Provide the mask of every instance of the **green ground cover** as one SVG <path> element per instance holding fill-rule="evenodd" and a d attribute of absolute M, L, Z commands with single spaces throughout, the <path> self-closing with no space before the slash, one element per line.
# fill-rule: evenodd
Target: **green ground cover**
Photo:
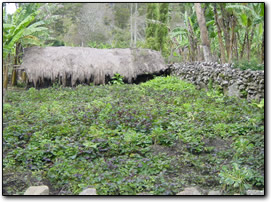
<path fill-rule="evenodd" d="M 264 108 L 262 104 L 252 104 L 242 99 L 224 96 L 213 90 L 207 92 L 203 90 L 196 90 L 194 86 L 173 76 L 169 77 L 158 77 L 153 80 L 137 85 L 127 85 L 84 86 L 80 85 L 75 88 L 64 88 L 56 86 L 39 90 L 32 88 L 25 91 L 8 91 L 3 106 L 3 194 L 22 194 L 28 186 L 44 184 L 50 186 L 50 191 L 54 194 L 77 194 L 87 187 L 96 187 L 98 195 L 132 195 L 142 192 L 146 192 L 159 195 L 163 194 L 174 195 L 188 186 L 197 186 L 203 189 L 218 189 L 223 190 L 225 194 L 242 193 L 249 188 L 260 189 L 264 188 Z"/>

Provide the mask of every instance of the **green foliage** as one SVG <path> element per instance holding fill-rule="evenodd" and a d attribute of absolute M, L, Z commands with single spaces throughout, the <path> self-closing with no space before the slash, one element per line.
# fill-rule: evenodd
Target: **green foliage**
<path fill-rule="evenodd" d="M 249 140 L 242 137 L 240 138 L 236 138 L 234 144 L 233 143 L 233 148 L 234 148 L 236 152 L 235 154 L 235 158 L 238 159 L 238 158 L 254 148 L 254 146 Z"/>
<path fill-rule="evenodd" d="M 117 73 L 112 77 L 112 79 L 111 84 L 114 85 L 120 85 L 124 84 L 123 79 L 124 77 Z"/>
<path fill-rule="evenodd" d="M 246 101 L 224 96 L 208 96 L 205 90 L 198 91 L 193 85 L 171 76 L 172 77 L 159 77 L 139 85 L 118 85 L 86 86 L 80 85 L 75 88 L 65 88 L 56 86 L 39 90 L 32 88 L 26 91 L 10 91 L 6 96 L 6 101 L 3 107 L 3 162 L 4 176 L 9 172 L 14 174 L 9 181 L 5 180 L 3 188 L 10 194 L 22 194 L 24 190 L 12 189 L 12 182 L 27 171 L 31 177 L 41 180 L 29 183 L 34 186 L 44 182 L 50 183 L 55 193 L 77 194 L 87 187 L 95 187 L 99 195 L 131 195 L 144 192 L 160 195 L 173 195 L 179 192 L 182 187 L 194 184 L 205 189 L 215 188 L 220 189 L 224 188 L 225 194 L 231 194 L 234 188 L 244 192 L 249 187 L 260 189 L 264 187 L 264 122 L 262 109 L 250 104 Z M 120 75 L 115 75 L 118 80 L 122 79 Z"/>
<path fill-rule="evenodd" d="M 238 68 L 242 70 L 248 70 L 246 69 L 257 70 L 264 70 L 264 64 L 259 64 L 257 60 L 247 61 L 248 60 L 244 60 L 242 61 L 236 61 L 234 64 L 233 68 Z"/>
<path fill-rule="evenodd" d="M 65 46 L 64 42 L 59 40 L 54 40 L 52 46 L 57 46 L 55 47 L 61 46 Z"/>
<path fill-rule="evenodd" d="M 169 4 L 167 3 L 163 3 L 159 4 L 159 21 L 160 23 L 157 30 L 157 40 L 158 46 L 164 57 L 165 55 L 165 58 L 168 54 L 168 49 L 167 45 L 168 37 L 168 26 L 167 28 L 168 20 L 168 10 Z"/>
<path fill-rule="evenodd" d="M 183 91 L 185 90 L 190 91 L 194 91 L 195 90 L 195 86 L 191 84 L 181 80 L 177 77 L 172 76 L 169 76 L 165 77 L 156 77 L 156 78 L 145 83 L 142 83 L 141 86 L 146 87 L 154 88 L 156 90 L 163 90 L 165 89 L 173 91 Z"/>
<path fill-rule="evenodd" d="M 217 17 L 221 19 L 220 27 L 224 49 L 230 46 L 230 37 L 233 33 L 236 40 L 235 44 L 232 44 L 232 54 L 231 61 L 236 60 L 240 61 L 244 60 L 245 55 L 247 61 L 257 61 L 256 64 L 263 63 L 263 51 L 264 15 L 264 3 L 222 3 L 216 5 Z M 192 49 L 199 47 L 200 36 L 199 33 L 200 33 L 197 21 L 195 20 L 196 16 L 195 11 L 193 8 L 194 4 L 188 3 L 184 4 L 171 4 L 173 12 L 169 14 L 173 16 L 170 20 L 170 24 L 175 23 L 169 34 L 170 35 L 171 51 L 176 51 L 175 54 L 181 60 L 189 61 L 192 60 L 196 61 L 201 53 L 197 52 L 193 53 Z M 212 55 L 218 58 L 221 57 L 221 49 L 218 38 L 218 28 L 215 22 L 214 3 L 201 3 L 201 5 L 204 10 L 204 15 L 208 31 L 208 35 L 210 42 Z M 176 13 L 181 13 L 180 19 L 175 20 Z M 186 47 L 189 51 L 188 53 L 180 51 Z M 177 26 L 180 21 L 184 22 L 184 26 Z M 233 27 L 232 21 L 235 20 L 235 26 Z M 226 54 L 226 63 L 229 58 Z M 224 25 L 228 28 L 225 31 Z M 247 40 L 249 40 L 249 44 L 248 46 Z M 189 54 L 189 58 L 185 56 Z M 263 69 L 263 66 L 259 68 Z M 177 58 L 170 58 L 173 59 Z"/>
<path fill-rule="evenodd" d="M 30 12 L 32 13 L 28 13 L 26 8 L 22 7 L 21 7 L 12 15 L 12 19 L 4 24 L 3 25 L 4 30 L 3 31 L 3 47 L 4 53 L 3 55 L 5 59 L 9 54 L 15 54 L 15 44 L 19 42 L 25 47 L 28 45 L 42 45 L 42 41 L 40 41 L 39 37 L 36 36 L 36 34 L 43 35 L 45 31 L 47 33 L 48 29 L 42 25 L 46 24 L 42 21 L 35 21 L 36 16 L 38 15 L 40 11 L 38 10 L 34 10 Z"/>
<path fill-rule="evenodd" d="M 238 189 L 240 194 L 244 194 L 246 192 L 244 191 L 252 188 L 252 184 L 249 183 L 249 182 L 253 177 L 252 171 L 251 170 L 246 168 L 247 167 L 239 167 L 241 166 L 236 163 L 234 163 L 233 162 L 232 167 L 231 171 L 227 166 L 222 166 L 222 170 L 219 175 L 221 179 L 220 180 L 220 181 L 224 186 L 225 189 L 229 189 L 232 191 L 236 189 Z"/>
<path fill-rule="evenodd" d="M 148 3 L 147 14 L 147 22 L 146 35 L 146 39 L 147 47 L 161 52 L 166 58 L 168 55 L 168 49 L 167 45 L 168 37 L 168 26 L 167 28 L 168 22 L 168 3 L 150 3 L 149 5 Z"/>
<path fill-rule="evenodd" d="M 91 48 L 104 49 L 108 49 L 113 47 L 109 44 L 98 43 L 94 41 L 95 42 L 91 41 L 88 43 L 88 46 Z"/>
<path fill-rule="evenodd" d="M 261 109 L 265 108 L 264 107 L 264 99 L 263 99 L 259 102 L 261 103 L 253 102 L 252 101 L 251 106 L 255 106 Z"/>
<path fill-rule="evenodd" d="M 154 3 L 149 3 L 147 9 L 147 20 L 146 37 L 146 41 L 147 47 L 151 49 L 158 50 L 156 44 L 156 40 L 157 26 L 158 25 L 154 22 L 158 20 L 158 4 Z"/>
<path fill-rule="evenodd" d="M 90 48 L 105 49 L 121 48 L 127 48 L 130 46 L 124 41 L 115 41 L 115 40 L 110 44 L 102 43 L 98 43 L 94 41 L 95 42 L 91 41 L 88 44 L 88 45 Z"/>
<path fill-rule="evenodd" d="M 122 29 L 126 28 L 127 27 L 127 23 L 129 19 L 130 15 L 129 17 L 130 12 L 129 7 L 124 4 L 119 3 L 121 4 L 116 4 L 114 8 L 115 18 L 114 20 L 116 21 L 116 26 L 117 26 Z"/>

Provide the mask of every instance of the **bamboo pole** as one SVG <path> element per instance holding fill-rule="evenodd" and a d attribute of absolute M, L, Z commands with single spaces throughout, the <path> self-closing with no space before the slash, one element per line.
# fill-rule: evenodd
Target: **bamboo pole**
<path fill-rule="evenodd" d="M 16 66 L 18 65 L 18 57 L 19 47 L 19 43 L 16 43 L 15 50 L 14 62 L 14 66 L 12 72 L 12 78 L 11 82 L 12 86 L 16 86 L 17 84 L 17 79 L 18 75 L 16 74 L 18 74 L 16 70 Z"/>
<path fill-rule="evenodd" d="M 4 89 L 8 90 L 7 89 L 8 85 L 8 66 L 6 65 L 4 65 L 4 67 L 3 71 L 4 69 L 3 74 L 4 72 L 3 77 L 3 85 Z"/>
<path fill-rule="evenodd" d="M 16 69 L 13 69 L 12 72 L 11 82 L 12 86 L 16 86 L 17 84 L 17 74 Z"/>

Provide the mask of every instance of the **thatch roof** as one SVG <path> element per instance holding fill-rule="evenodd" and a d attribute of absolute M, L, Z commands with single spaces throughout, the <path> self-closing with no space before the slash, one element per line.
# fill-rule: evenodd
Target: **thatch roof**
<path fill-rule="evenodd" d="M 161 55 L 159 52 L 147 49 L 99 49 L 80 47 L 47 47 L 43 48 L 39 47 L 32 47 L 25 50 L 23 61 L 21 67 L 26 71 L 29 82 L 33 82 L 34 86 L 41 85 L 45 80 L 53 82 L 57 79 L 60 80 L 63 85 L 67 85 L 67 80 L 69 80 L 70 85 L 74 86 L 78 83 L 85 83 L 94 82 L 94 84 L 104 84 L 107 76 L 112 77 L 117 73 L 125 77 L 123 78 L 131 84 L 139 75 L 150 74 L 154 74 L 162 71 L 166 71 L 167 68 Z"/>

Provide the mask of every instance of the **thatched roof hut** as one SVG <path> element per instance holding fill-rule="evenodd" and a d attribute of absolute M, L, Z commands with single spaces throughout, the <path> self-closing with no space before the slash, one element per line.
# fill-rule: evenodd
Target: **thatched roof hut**
<path fill-rule="evenodd" d="M 129 83 L 133 82 L 140 76 L 144 75 L 157 74 L 166 71 L 168 67 L 166 66 L 162 57 L 159 52 L 147 49 L 99 49 L 80 47 L 32 47 L 25 50 L 23 60 L 21 67 L 27 73 L 28 81 L 29 83 L 33 83 L 35 87 L 39 86 L 43 86 L 46 82 L 53 83 L 57 80 L 64 86 L 69 85 L 73 86 L 79 83 L 88 83 L 92 82 L 95 84 L 104 84 L 108 78 L 112 78 L 117 73 L 124 77 L 124 80 Z"/>

